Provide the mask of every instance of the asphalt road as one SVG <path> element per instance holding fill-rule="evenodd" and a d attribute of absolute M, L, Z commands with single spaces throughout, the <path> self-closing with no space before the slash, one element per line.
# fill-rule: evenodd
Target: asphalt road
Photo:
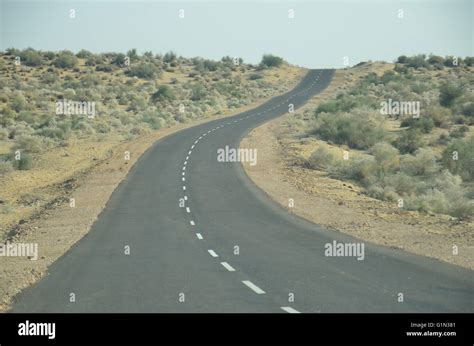
<path fill-rule="evenodd" d="M 12 311 L 17 312 L 399 312 L 474 312 L 474 272 L 434 260 L 366 243 L 364 260 L 353 257 L 325 257 L 325 243 L 362 241 L 333 231 L 329 231 L 291 215 L 272 201 L 248 179 L 239 163 L 217 162 L 217 150 L 226 146 L 237 148 L 242 137 L 257 125 L 288 112 L 288 104 L 293 103 L 296 109 L 326 87 L 333 74 L 333 70 L 312 70 L 295 89 L 254 109 L 229 118 L 214 121 L 181 131 L 159 141 L 142 156 L 123 183 L 116 189 L 91 231 L 68 252 L 50 267 L 49 274 L 19 295 Z M 130 255 L 124 254 L 124 246 L 130 246 Z M 184 207 L 179 205 L 179 198 L 186 199 Z M 70 293 L 75 293 L 75 302 L 70 302 Z M 403 302 L 398 301 L 398 293 L 403 293 Z"/>

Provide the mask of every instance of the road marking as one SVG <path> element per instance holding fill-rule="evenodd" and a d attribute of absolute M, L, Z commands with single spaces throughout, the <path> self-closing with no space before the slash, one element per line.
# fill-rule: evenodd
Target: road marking
<path fill-rule="evenodd" d="M 203 237 L 200 233 L 196 233 L 197 238 L 201 240 L 203 239 Z"/>
<path fill-rule="evenodd" d="M 226 262 L 221 262 L 221 266 L 222 264 L 227 270 L 232 272 L 236 270 L 230 265 Z"/>
<path fill-rule="evenodd" d="M 194 143 L 191 147 L 191 149 L 194 149 L 195 145 Z"/>
<path fill-rule="evenodd" d="M 190 159 L 189 158 L 189 156 L 186 156 L 186 160 Z"/>
<path fill-rule="evenodd" d="M 296 310 L 291 307 L 281 307 L 281 309 L 289 313 L 300 313 L 300 312 Z"/>
<path fill-rule="evenodd" d="M 188 155 L 191 155 L 192 151 L 191 149 L 188 153 Z"/>
<path fill-rule="evenodd" d="M 186 186 L 183 186 L 183 190 L 186 190 Z"/>
<path fill-rule="evenodd" d="M 185 174 L 185 172 L 182 172 L 183 177 Z"/>
<path fill-rule="evenodd" d="M 255 293 L 260 294 L 265 294 L 265 291 L 264 291 L 260 288 L 251 282 L 247 280 L 245 280 L 241 282 L 244 284 L 254 291 Z"/>
<path fill-rule="evenodd" d="M 182 170 L 185 171 L 186 170 L 186 166 L 183 166 Z"/>
<path fill-rule="evenodd" d="M 213 257 L 218 257 L 218 255 L 213 251 L 215 250 L 208 250 L 209 254 Z"/>
<path fill-rule="evenodd" d="M 184 200 L 187 200 L 189 198 L 186 196 L 184 196 Z"/>
<path fill-rule="evenodd" d="M 193 226 L 195 226 L 195 222 L 192 220 L 191 219 L 190 224 Z"/>
<path fill-rule="evenodd" d="M 182 177 L 182 181 L 184 182 L 185 181 L 185 177 Z"/>
<path fill-rule="evenodd" d="M 199 141 L 200 140 L 197 140 L 193 143 L 197 144 Z M 200 138 L 199 137 L 199 139 L 200 139 Z"/>
<path fill-rule="evenodd" d="M 187 165 L 187 159 L 184 163 L 184 165 Z"/>
<path fill-rule="evenodd" d="M 186 207 L 186 212 L 189 213 L 190 213 L 190 208 L 188 207 Z"/>

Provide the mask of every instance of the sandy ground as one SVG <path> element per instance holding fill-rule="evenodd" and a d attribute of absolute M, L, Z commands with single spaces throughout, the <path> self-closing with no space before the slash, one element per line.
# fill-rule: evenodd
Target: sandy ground
<path fill-rule="evenodd" d="M 47 166 L 47 174 L 41 174 L 33 183 L 26 175 L 33 172 L 20 172 L 14 177 L 14 181 L 5 182 L 0 189 L 1 195 L 13 198 L 28 189 L 34 192 L 24 197 L 25 203 L 31 210 L 23 210 L 20 222 L 10 227 L 3 227 L 3 239 L 13 243 L 29 243 L 38 244 L 38 260 L 32 260 L 25 257 L 0 257 L 0 311 L 7 311 L 17 293 L 38 280 L 47 273 L 47 268 L 60 257 L 88 232 L 107 202 L 113 191 L 125 177 L 138 158 L 157 140 L 180 130 L 216 119 L 234 115 L 246 110 L 253 108 L 270 98 L 266 98 L 218 117 L 207 118 L 159 130 L 127 142 L 108 137 L 102 142 L 82 142 L 72 143 L 68 148 L 60 148 L 43 156 L 38 164 Z M 302 69 L 293 69 L 285 84 L 288 90 L 295 86 L 306 72 Z M 127 150 L 130 154 L 130 160 L 126 161 L 123 156 Z M 75 206 L 70 206 L 70 198 L 74 198 Z M 84 156 L 84 150 L 87 155 L 78 160 L 80 151 Z M 64 165 L 71 174 L 64 175 Z M 10 214 L 13 219 L 19 216 L 14 212 Z M 5 225 L 8 220 L 4 219 L 1 224 Z"/>
<path fill-rule="evenodd" d="M 358 187 L 346 182 L 329 178 L 324 172 L 302 168 L 292 163 L 298 156 L 307 158 L 311 152 L 324 143 L 314 139 L 294 140 L 292 127 L 289 114 L 254 129 L 241 143 L 242 148 L 256 148 L 258 152 L 258 164 L 254 166 L 245 165 L 244 168 L 251 179 L 270 197 L 296 215 L 335 231 L 339 231 L 370 242 L 434 258 L 474 270 L 474 222 L 456 220 L 447 215 L 427 214 L 402 210 L 392 203 L 383 202 L 364 195 Z M 313 109 L 318 103 L 346 85 L 358 79 L 358 73 L 340 70 L 327 90 L 314 98 L 297 112 Z M 294 206 L 290 207 L 290 199 L 294 200 Z M 457 254 L 452 250 L 457 247 Z"/>

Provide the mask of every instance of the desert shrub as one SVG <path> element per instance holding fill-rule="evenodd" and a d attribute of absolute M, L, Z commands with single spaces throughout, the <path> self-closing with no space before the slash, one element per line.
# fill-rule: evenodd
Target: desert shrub
<path fill-rule="evenodd" d="M 28 48 L 18 53 L 18 55 L 20 58 L 21 63 L 25 64 L 25 65 L 34 67 L 36 66 L 40 66 L 44 64 L 44 61 L 40 53 L 31 48 Z"/>
<path fill-rule="evenodd" d="M 403 154 L 410 153 L 414 153 L 418 149 L 424 145 L 423 141 L 419 130 L 412 128 L 403 131 L 401 135 L 393 142 L 394 146 Z"/>
<path fill-rule="evenodd" d="M 32 135 L 21 135 L 16 138 L 16 140 L 14 148 L 16 150 L 25 151 L 29 153 L 38 153 L 42 151 L 44 147 L 40 137 Z"/>
<path fill-rule="evenodd" d="M 463 89 L 461 85 L 456 84 L 452 82 L 446 82 L 441 85 L 439 89 L 440 93 L 440 104 L 445 107 L 449 107 L 453 106 L 455 100 L 460 97 L 463 93 Z"/>
<path fill-rule="evenodd" d="M 469 138 L 461 139 L 456 140 L 447 147 L 444 151 L 442 155 L 442 162 L 444 167 L 448 169 L 451 173 L 459 175 L 465 181 L 474 181 L 474 135 Z"/>
<path fill-rule="evenodd" d="M 126 74 L 131 76 L 134 77 L 134 76 L 145 79 L 153 79 L 159 76 L 160 72 L 158 68 L 154 65 L 150 63 L 141 63 L 131 67 L 126 73 Z"/>
<path fill-rule="evenodd" d="M 318 118 L 316 128 L 311 132 L 314 134 L 325 140 L 331 141 L 338 144 L 345 144 L 352 148 L 363 149 L 367 149 L 383 139 L 384 135 L 382 128 L 373 124 L 369 121 L 361 117 L 346 113 L 329 114 L 323 113 Z"/>
<path fill-rule="evenodd" d="M 459 126 L 460 125 L 456 125 L 451 128 L 451 130 L 449 136 L 453 138 L 461 138 L 465 136 L 469 131 L 469 127 L 467 125 L 463 125 Z"/>
<path fill-rule="evenodd" d="M 72 52 L 68 51 L 63 51 L 61 52 L 60 52 L 57 58 L 53 61 L 53 65 L 56 67 L 61 68 L 73 68 L 77 63 L 77 59 L 75 55 Z"/>
<path fill-rule="evenodd" d="M 0 140 L 4 140 L 8 139 L 9 131 L 5 128 L 0 128 Z"/>
<path fill-rule="evenodd" d="M 112 63 L 118 66 L 124 66 L 126 61 L 126 55 L 122 53 L 118 53 L 112 61 Z"/>
<path fill-rule="evenodd" d="M 272 68 L 273 67 L 279 67 L 283 64 L 284 60 L 280 57 L 269 54 L 264 54 L 266 55 L 263 55 L 260 65 L 264 67 Z"/>
<path fill-rule="evenodd" d="M 207 60 L 207 59 L 203 61 L 203 66 L 205 70 L 212 71 L 217 71 L 218 67 L 219 67 L 219 63 L 211 60 Z"/>
<path fill-rule="evenodd" d="M 113 66 L 105 64 L 99 64 L 101 65 L 96 65 L 95 69 L 96 71 L 105 72 L 113 72 L 114 70 Z"/>
<path fill-rule="evenodd" d="M 418 129 L 421 133 L 430 133 L 433 129 L 435 125 L 434 120 L 430 117 L 425 116 L 421 116 L 417 118 L 411 116 L 402 120 L 400 127 L 409 127 L 414 129 Z"/>
<path fill-rule="evenodd" d="M 11 162 L 9 161 L 0 161 L 0 176 L 4 175 L 12 171 L 13 171 L 13 167 Z"/>
<path fill-rule="evenodd" d="M 466 57 L 464 60 L 464 64 L 468 66 L 474 66 L 474 57 Z"/>
<path fill-rule="evenodd" d="M 443 65 L 445 59 L 443 57 L 434 55 L 430 55 L 427 60 L 429 64 L 434 65 Z"/>
<path fill-rule="evenodd" d="M 412 67 L 416 69 L 424 67 L 429 67 L 429 65 L 427 61 L 426 60 L 426 56 L 424 55 L 416 55 L 418 56 L 409 57 L 407 58 L 405 63 L 408 67 Z"/>
<path fill-rule="evenodd" d="M 400 168 L 401 172 L 405 173 L 411 176 L 421 176 L 426 177 L 431 176 L 438 172 L 440 168 L 439 164 L 437 163 L 435 154 L 429 149 L 423 148 L 419 148 L 415 153 L 415 155 L 403 155 L 400 162 Z"/>
<path fill-rule="evenodd" d="M 191 89 L 191 100 L 196 101 L 198 101 L 204 99 L 207 95 L 207 91 L 205 87 L 202 84 L 198 83 L 196 84 L 194 84 Z"/>
<path fill-rule="evenodd" d="M 374 145 L 370 150 L 370 152 L 374 157 L 378 174 L 382 178 L 386 174 L 394 171 L 398 169 L 400 163 L 399 160 L 399 154 L 398 150 L 391 145 L 385 142 L 381 142 Z"/>
<path fill-rule="evenodd" d="M 340 161 L 339 166 L 335 166 L 337 174 L 343 177 L 360 182 L 364 185 L 368 186 L 375 175 L 377 168 L 377 164 L 372 156 L 360 156 L 347 161 Z"/>
<path fill-rule="evenodd" d="M 434 125 L 437 127 L 446 127 L 449 121 L 452 116 L 452 113 L 450 109 L 439 106 L 431 106 L 426 109 L 424 116 L 433 119 Z"/>
<path fill-rule="evenodd" d="M 263 78 L 262 74 L 258 73 L 253 73 L 249 75 L 249 80 L 254 80 L 261 79 Z"/>
<path fill-rule="evenodd" d="M 403 55 L 401 57 L 400 55 L 397 59 L 397 63 L 404 64 L 407 62 L 407 56 Z"/>
<path fill-rule="evenodd" d="M 26 99 L 22 93 L 20 92 L 16 92 L 11 98 L 9 104 L 11 108 L 12 109 L 17 112 L 19 112 L 26 109 L 27 107 L 27 103 Z"/>
<path fill-rule="evenodd" d="M 469 117 L 474 117 L 474 102 L 468 102 L 462 106 L 462 114 Z"/>
<path fill-rule="evenodd" d="M 314 169 L 320 169 L 329 167 L 333 162 L 334 161 L 334 157 L 332 153 L 324 146 L 320 146 L 319 148 L 314 151 L 306 161 L 306 164 L 309 168 Z"/>
<path fill-rule="evenodd" d="M 169 52 L 168 52 L 164 55 L 163 60 L 166 63 L 170 63 L 176 60 L 177 58 L 177 54 L 171 51 Z"/>
<path fill-rule="evenodd" d="M 152 103 L 167 101 L 171 101 L 175 99 L 175 96 L 173 90 L 170 86 L 166 85 L 161 85 L 156 92 L 152 94 L 151 99 Z"/>
<path fill-rule="evenodd" d="M 31 155 L 25 152 L 20 152 L 20 157 L 17 161 L 17 159 L 12 160 L 12 166 L 17 170 L 28 170 L 32 168 L 33 161 Z M 12 153 L 11 157 L 15 157 L 15 153 Z"/>
<path fill-rule="evenodd" d="M 84 59 L 86 59 L 94 55 L 89 51 L 83 49 L 79 51 L 76 55 L 76 57 Z"/>

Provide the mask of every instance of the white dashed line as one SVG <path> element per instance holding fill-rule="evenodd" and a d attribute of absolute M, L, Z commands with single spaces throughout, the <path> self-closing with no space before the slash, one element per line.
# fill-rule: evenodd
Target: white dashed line
<path fill-rule="evenodd" d="M 255 293 L 260 294 L 265 294 L 265 291 L 264 291 L 260 288 L 251 282 L 247 280 L 245 280 L 241 282 L 244 284 L 255 292 Z"/>
<path fill-rule="evenodd" d="M 184 165 L 187 165 L 188 162 L 186 161 L 185 160 Z"/>
<path fill-rule="evenodd" d="M 281 307 L 281 309 L 289 313 L 300 313 L 300 312 L 290 307 Z"/>
<path fill-rule="evenodd" d="M 187 196 L 184 196 L 184 199 L 185 201 L 189 199 L 188 198 Z"/>
<path fill-rule="evenodd" d="M 196 233 L 197 238 L 201 240 L 203 239 L 203 237 L 200 233 Z"/>
<path fill-rule="evenodd" d="M 188 155 L 191 155 L 192 151 L 191 149 L 188 153 Z"/>
<path fill-rule="evenodd" d="M 182 172 L 183 177 L 185 174 L 185 172 Z"/>
<path fill-rule="evenodd" d="M 183 186 L 183 190 L 186 190 L 186 186 Z"/>
<path fill-rule="evenodd" d="M 222 264 L 227 270 L 232 272 L 236 270 L 230 265 L 226 262 L 221 262 L 221 266 Z"/>
<path fill-rule="evenodd" d="M 215 252 L 214 250 L 208 250 L 209 254 L 213 257 L 218 257 L 218 256 Z"/>
<path fill-rule="evenodd" d="M 186 207 L 186 212 L 189 213 L 190 213 L 190 208 L 188 207 Z"/>
<path fill-rule="evenodd" d="M 194 149 L 195 145 L 193 144 L 191 147 L 191 149 Z"/>
<path fill-rule="evenodd" d="M 197 144 L 199 141 L 200 140 L 197 140 L 193 143 Z"/>
<path fill-rule="evenodd" d="M 182 177 L 182 181 L 184 182 L 185 181 L 185 177 Z"/>
<path fill-rule="evenodd" d="M 192 220 L 191 219 L 190 224 L 193 226 L 195 226 L 195 222 Z"/>
<path fill-rule="evenodd" d="M 186 160 L 190 159 L 189 158 L 189 156 L 186 156 Z"/>
<path fill-rule="evenodd" d="M 183 166 L 182 170 L 185 171 L 186 170 L 186 166 Z"/>

